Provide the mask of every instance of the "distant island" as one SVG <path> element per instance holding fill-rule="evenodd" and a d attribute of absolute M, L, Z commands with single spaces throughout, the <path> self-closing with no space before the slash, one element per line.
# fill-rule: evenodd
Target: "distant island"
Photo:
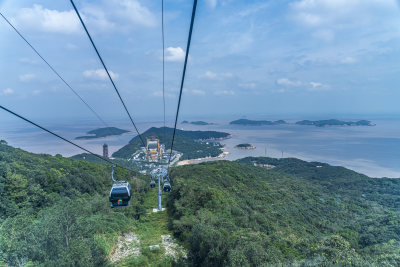
<path fill-rule="evenodd" d="M 104 127 L 106 128 L 101 128 L 89 131 L 87 136 L 81 136 L 74 138 L 77 140 L 84 140 L 100 138 L 116 135 L 122 135 L 120 134 L 128 133 L 129 131 L 121 129 L 114 127 Z"/>
<path fill-rule="evenodd" d="M 272 125 L 276 125 L 285 124 L 287 123 L 283 120 L 272 121 L 262 120 L 257 120 L 241 119 L 237 119 L 239 120 L 231 121 L 230 124 L 233 125 L 244 125 L 255 126 Z"/>
<path fill-rule="evenodd" d="M 330 119 L 328 120 L 315 120 L 317 121 L 305 120 L 299 121 L 294 124 L 299 125 L 307 125 L 319 127 L 334 126 L 373 126 L 377 125 L 368 120 L 361 120 L 353 122 L 351 121 L 343 121 L 335 119 Z M 228 124 L 233 125 L 256 126 L 275 125 L 290 124 L 283 120 L 271 121 L 265 120 L 261 120 L 237 119 L 239 120 L 236 120 L 232 121 Z"/>
<path fill-rule="evenodd" d="M 248 143 L 243 143 L 245 144 L 239 144 L 235 146 L 235 148 L 240 149 L 248 150 L 253 149 L 257 148 L 256 147 Z"/>
<path fill-rule="evenodd" d="M 214 125 L 214 123 L 210 123 L 202 121 L 194 121 L 190 122 L 186 120 L 182 121 L 182 124 L 186 124 L 201 125 L 201 126 L 208 125 Z"/>
<path fill-rule="evenodd" d="M 328 120 L 318 120 L 316 121 L 304 120 L 296 122 L 297 125 L 310 125 L 318 127 L 333 126 L 375 126 L 375 124 L 370 121 L 366 120 L 362 120 L 354 122 L 348 121 L 343 121 L 335 119 L 332 119 Z"/>

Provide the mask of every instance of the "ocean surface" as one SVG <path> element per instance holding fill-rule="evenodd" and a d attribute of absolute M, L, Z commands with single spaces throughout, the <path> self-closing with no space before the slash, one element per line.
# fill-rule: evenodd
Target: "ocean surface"
<path fill-rule="evenodd" d="M 229 119 L 214 120 L 215 125 L 200 126 L 184 124 L 179 125 L 179 129 L 192 130 L 212 130 L 228 132 L 233 137 L 221 142 L 226 145 L 226 151 L 230 154 L 224 159 L 233 160 L 249 156 L 294 157 L 309 161 L 318 161 L 346 167 L 372 177 L 387 177 L 400 178 L 400 119 L 380 119 L 372 120 L 377 126 L 326 127 L 302 126 L 293 124 L 268 126 L 247 126 L 229 125 Z M 0 139 L 4 139 L 11 145 L 34 153 L 59 154 L 70 156 L 81 153 L 82 151 L 46 133 L 23 122 L 16 121 L 0 125 Z M 42 125 L 71 140 L 78 136 L 82 136 L 88 131 L 101 127 L 94 121 L 83 121 L 63 124 L 48 122 Z M 124 135 L 91 140 L 75 140 L 76 143 L 98 154 L 102 154 L 102 145 L 106 142 L 109 146 L 110 155 L 128 142 L 137 134 L 132 132 Z M 162 122 L 149 122 L 143 123 L 137 122 L 138 129 L 142 132 L 153 126 L 158 127 L 162 126 Z M 239 143 L 249 143 L 255 146 L 255 150 L 242 150 L 234 148 Z M 128 130 L 132 130 L 128 122 L 117 122 L 113 126 Z"/>

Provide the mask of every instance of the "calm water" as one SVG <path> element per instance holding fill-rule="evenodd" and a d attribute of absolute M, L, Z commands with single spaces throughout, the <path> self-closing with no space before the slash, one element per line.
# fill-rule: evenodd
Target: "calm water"
<path fill-rule="evenodd" d="M 204 126 L 184 125 L 178 126 L 187 130 L 210 130 L 225 131 L 232 134 L 232 138 L 221 142 L 226 145 L 226 151 L 231 153 L 224 159 L 233 160 L 248 156 L 260 156 L 281 157 L 283 151 L 283 157 L 294 157 L 311 161 L 319 161 L 344 166 L 372 177 L 393 177 L 400 178 L 400 166 L 399 162 L 400 156 L 400 120 L 384 120 L 373 120 L 377 125 L 373 127 L 330 127 L 320 128 L 312 126 L 285 125 L 269 126 L 234 126 L 228 125 L 229 120 L 220 121 L 217 125 Z M 6 139 L 9 144 L 36 153 L 59 154 L 70 156 L 82 152 L 68 144 L 23 123 L 14 123 L 0 126 L 0 139 Z M 105 138 L 97 140 L 80 140 L 75 142 L 86 147 L 96 153 L 102 154 L 102 146 L 105 141 L 109 146 L 110 154 L 126 144 L 136 134 L 130 133 L 122 136 Z M 52 123 L 45 124 L 45 126 L 70 139 L 84 134 L 88 131 L 98 127 L 95 122 L 88 121 L 69 125 L 59 125 Z M 141 133 L 152 126 L 161 126 L 160 121 L 150 123 L 137 123 Z M 250 143 L 257 147 L 253 150 L 238 150 L 233 147 L 240 143 Z M 131 129 L 128 123 L 124 122 L 114 126 L 126 129 Z"/>

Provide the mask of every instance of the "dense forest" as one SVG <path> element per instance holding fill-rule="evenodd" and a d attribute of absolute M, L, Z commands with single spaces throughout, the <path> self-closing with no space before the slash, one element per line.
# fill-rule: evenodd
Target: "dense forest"
<path fill-rule="evenodd" d="M 141 169 L 137 162 L 129 161 L 125 159 L 121 158 L 107 158 L 108 161 L 113 161 L 116 165 L 125 167 L 131 170 L 139 172 Z M 109 165 L 109 163 L 91 154 L 85 153 L 80 153 L 82 154 L 78 154 L 71 157 L 73 159 L 85 161 L 100 164 L 104 164 Z M 100 156 L 103 158 L 105 157 Z"/>
<path fill-rule="evenodd" d="M 128 180 L 133 188 L 133 196 L 130 208 L 110 209 L 107 197 L 111 183 L 109 166 L 56 156 L 32 154 L 9 146 L 2 140 L 0 146 L 0 265 L 13 266 L 172 266 L 176 265 L 195 266 L 400 266 L 400 179 L 374 179 L 347 169 L 317 162 L 307 162 L 296 159 L 246 158 L 236 162 L 218 161 L 171 168 L 172 192 L 163 195 L 168 212 L 150 213 L 151 208 L 156 207 L 156 192 L 149 189 L 148 178 L 121 168 L 116 169 L 115 178 Z M 115 262 L 111 261 L 113 252 L 118 251 L 118 240 L 129 233 L 134 233 L 141 241 L 137 254 L 129 255 Z M 166 250 L 161 246 L 152 251 L 150 246 L 161 242 L 161 235 L 172 234 L 186 247 L 187 256 L 166 256 Z"/>
<path fill-rule="evenodd" d="M 129 180 L 133 190 L 133 195 L 130 207 L 125 209 L 110 209 L 108 201 L 108 193 L 112 184 L 110 176 L 111 167 L 57 156 L 31 154 L 20 149 L 11 148 L 3 140 L 0 144 L 0 266 L 38 266 L 107 266 L 111 263 L 108 258 L 115 246 L 116 238 L 123 233 L 134 231 L 140 221 L 149 219 L 142 218 L 146 213 L 145 198 L 148 192 L 148 179 L 120 168 L 115 169 L 115 178 Z M 149 261 L 142 255 L 140 263 L 145 264 Z M 170 259 L 162 262 L 174 262 Z"/>
<path fill-rule="evenodd" d="M 170 215 L 170 224 L 176 236 L 186 243 L 189 249 L 189 258 L 194 266 L 264 266 L 269 264 L 283 266 L 400 266 L 400 179 L 373 179 L 341 167 L 334 167 L 323 163 L 307 162 L 295 159 L 246 158 L 237 162 L 219 161 L 179 167 L 172 170 L 174 189 L 168 197 L 168 211 Z M 274 165 L 273 169 L 254 167 L 254 163 Z"/>
<path fill-rule="evenodd" d="M 227 138 L 230 137 L 228 133 L 212 131 L 185 131 L 177 129 L 174 146 L 174 150 L 183 153 L 182 160 L 189 159 L 201 158 L 209 156 L 214 157 L 222 153 L 221 145 L 215 144 L 211 142 L 207 144 L 204 140 L 211 140 Z M 159 128 L 153 127 L 142 133 L 143 138 L 148 138 L 153 136 L 159 139 L 161 144 L 166 144 L 166 149 L 170 149 L 173 131 L 173 128 L 163 127 Z M 128 158 L 139 149 L 142 144 L 140 138 L 136 135 L 128 144 L 117 151 L 111 156 L 118 158 Z"/>

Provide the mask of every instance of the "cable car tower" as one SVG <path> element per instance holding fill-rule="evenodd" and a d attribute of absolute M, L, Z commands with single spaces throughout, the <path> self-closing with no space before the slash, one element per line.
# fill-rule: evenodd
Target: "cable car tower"
<path fill-rule="evenodd" d="M 162 166 L 164 167 L 160 167 L 153 170 L 151 172 L 152 181 L 150 183 L 150 187 L 154 187 L 155 185 L 155 181 L 159 182 L 158 183 L 158 211 L 161 211 L 162 209 L 161 197 L 162 195 L 161 184 L 161 180 L 163 184 L 163 189 L 165 192 L 169 192 L 171 189 L 170 183 L 169 182 L 166 178 L 168 170 L 167 170 L 166 166 Z M 167 191 L 165 190 L 166 184 L 168 188 L 169 186 L 169 190 Z"/>

